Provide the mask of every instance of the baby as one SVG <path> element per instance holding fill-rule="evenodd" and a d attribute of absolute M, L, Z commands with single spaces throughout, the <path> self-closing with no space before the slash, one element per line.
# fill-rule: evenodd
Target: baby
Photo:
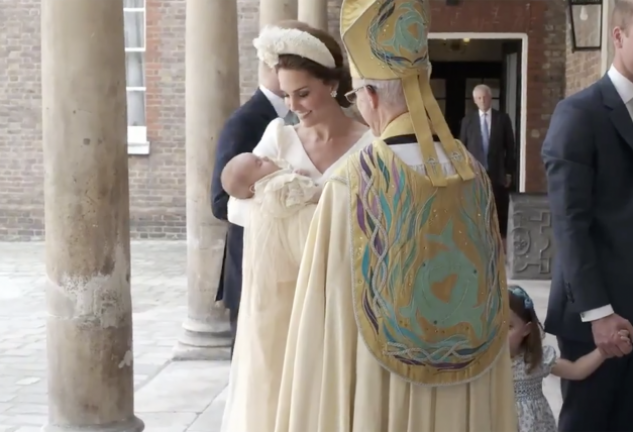
<path fill-rule="evenodd" d="M 302 172 L 298 170 L 292 170 L 289 165 L 282 161 L 274 161 L 266 157 L 260 157 L 252 153 L 243 153 L 238 155 L 229 161 L 222 172 L 221 177 L 222 186 L 227 193 L 232 197 L 243 200 L 253 198 L 255 194 L 256 188 L 259 182 L 265 179 L 270 180 L 269 176 L 276 173 L 285 177 L 284 182 L 289 189 L 294 189 L 295 193 L 298 188 L 313 188 L 314 195 L 311 196 L 309 202 L 316 203 L 318 199 L 318 190 L 317 185 Z"/>
<path fill-rule="evenodd" d="M 252 153 L 243 153 L 238 155 L 229 161 L 222 172 L 221 177 L 222 186 L 227 193 L 231 196 L 240 199 L 248 199 L 253 197 L 255 184 L 258 181 L 282 169 L 270 159 L 259 157 Z"/>
<path fill-rule="evenodd" d="M 245 260 L 251 263 L 247 272 L 253 272 L 261 279 L 272 268 L 277 269 L 275 274 L 270 274 L 271 280 L 295 280 L 310 225 L 321 190 L 319 186 L 309 177 L 303 173 L 295 171 L 283 160 L 276 161 L 250 153 L 242 153 L 232 159 L 225 167 L 221 175 L 222 186 L 231 197 L 229 207 L 237 204 L 246 227 L 244 240 L 245 244 Z M 262 257 L 274 257 L 277 263 L 285 262 L 285 265 L 274 265 Z"/>

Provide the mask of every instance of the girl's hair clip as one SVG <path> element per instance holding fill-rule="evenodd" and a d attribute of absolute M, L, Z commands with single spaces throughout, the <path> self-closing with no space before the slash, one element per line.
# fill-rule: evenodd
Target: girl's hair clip
<path fill-rule="evenodd" d="M 533 309 L 534 304 L 532 300 L 525 290 L 521 287 L 517 285 L 513 285 L 509 287 L 509 291 L 513 294 L 523 299 L 524 303 L 524 307 L 527 309 Z"/>

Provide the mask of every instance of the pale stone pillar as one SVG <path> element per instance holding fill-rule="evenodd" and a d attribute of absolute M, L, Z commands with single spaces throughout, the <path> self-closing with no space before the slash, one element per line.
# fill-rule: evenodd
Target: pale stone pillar
<path fill-rule="evenodd" d="M 237 8 L 236 0 L 187 0 L 186 5 L 186 183 L 187 247 L 188 315 L 183 325 L 184 331 L 175 350 L 174 360 L 199 360 L 226 359 L 230 358 L 231 336 L 227 313 L 223 306 L 214 302 L 220 280 L 226 236 L 226 224 L 213 217 L 210 201 L 210 187 L 218 136 L 230 114 L 239 107 L 239 62 Z"/>
<path fill-rule="evenodd" d="M 327 31 L 328 29 L 328 0 L 298 0 L 298 19 L 316 28 Z"/>
<path fill-rule="evenodd" d="M 260 0 L 259 14 L 260 18 L 260 29 L 268 25 L 273 25 L 284 20 L 293 20 L 297 19 L 297 0 Z"/>
<path fill-rule="evenodd" d="M 138 432 L 144 429 L 143 422 L 134 416 L 132 320 L 130 283 L 129 207 L 123 7 L 121 0 L 65 0 L 41 2 L 43 137 L 45 180 L 46 255 L 47 279 L 46 294 L 48 307 L 47 328 L 49 421 L 43 430 L 49 432 Z"/>

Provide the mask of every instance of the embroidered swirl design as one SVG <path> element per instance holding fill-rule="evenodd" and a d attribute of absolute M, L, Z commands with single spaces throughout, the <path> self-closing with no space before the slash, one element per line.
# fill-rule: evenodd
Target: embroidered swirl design
<path fill-rule="evenodd" d="M 456 212 L 449 212 L 439 221 L 433 222 L 436 233 L 428 230 L 433 218 L 442 207 L 438 202 L 437 189 L 428 186 L 426 198 L 422 199 L 413 186 L 416 175 L 393 157 L 382 157 L 372 145 L 360 152 L 356 169 L 357 186 L 352 207 L 354 246 L 359 258 L 354 274 L 363 280 L 354 287 L 357 322 L 364 338 L 377 348 L 372 350 L 382 363 L 394 362 L 412 366 L 429 366 L 439 371 L 462 371 L 489 354 L 491 345 L 502 337 L 503 286 L 500 282 L 498 265 L 500 253 L 492 192 L 484 174 L 464 184 L 460 192 L 461 208 Z M 463 244 L 468 244 L 468 254 L 464 249 Z M 436 285 L 445 287 L 436 291 Z M 473 261 L 473 255 L 481 258 Z M 496 358 L 496 353 L 487 357 Z"/>
<path fill-rule="evenodd" d="M 386 0 L 379 4 L 379 9 L 368 28 L 368 38 L 372 54 L 393 69 L 400 71 L 411 69 L 418 69 L 422 67 L 430 67 L 428 52 L 428 36 L 430 17 L 427 1 L 417 0 L 404 1 Z"/>

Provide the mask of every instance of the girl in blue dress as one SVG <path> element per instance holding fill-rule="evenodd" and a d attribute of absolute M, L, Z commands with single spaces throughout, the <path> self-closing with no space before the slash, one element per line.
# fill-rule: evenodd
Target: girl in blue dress
<path fill-rule="evenodd" d="M 582 380 L 589 376 L 608 358 L 598 349 L 580 358 L 574 362 L 559 358 L 554 347 L 543 344 L 542 327 L 535 311 L 533 302 L 525 290 L 518 286 L 509 286 L 509 296 L 511 313 L 510 319 L 509 344 L 513 363 L 514 385 L 519 424 L 519 432 L 556 432 L 557 428 L 554 416 L 542 389 L 543 379 L 550 374 L 569 380 Z M 620 331 L 620 337 L 629 342 L 629 352 L 631 352 L 631 342 L 627 331 Z"/>

